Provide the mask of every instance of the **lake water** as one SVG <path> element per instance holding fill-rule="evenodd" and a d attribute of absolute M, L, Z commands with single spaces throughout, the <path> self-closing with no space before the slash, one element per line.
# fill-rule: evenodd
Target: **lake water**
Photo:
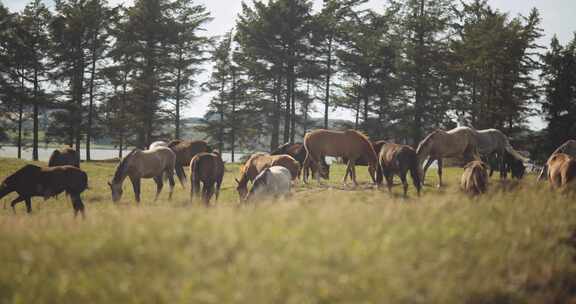
<path fill-rule="evenodd" d="M 103 160 L 117 158 L 118 156 L 118 149 L 91 149 L 91 160 Z M 17 146 L 0 146 L 0 157 L 13 158 L 17 158 Z M 54 150 L 54 148 L 49 148 L 39 147 L 38 152 L 40 161 L 47 161 Z M 28 149 L 22 149 L 22 158 L 26 160 L 32 160 L 32 148 Z M 222 155 L 223 160 L 227 162 L 231 162 L 231 154 L 225 151 Z M 235 160 L 238 161 L 245 154 L 241 153 L 235 153 Z M 86 152 L 85 149 L 81 149 L 81 159 L 85 161 L 85 156 Z M 124 151 L 123 155 L 126 155 L 130 150 Z"/>

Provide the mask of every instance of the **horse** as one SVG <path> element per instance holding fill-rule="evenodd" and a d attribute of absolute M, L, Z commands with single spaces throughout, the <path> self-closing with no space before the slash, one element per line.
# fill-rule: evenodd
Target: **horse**
<path fill-rule="evenodd" d="M 207 208 L 210 204 L 210 200 L 213 194 L 215 194 L 215 200 L 218 201 L 219 194 L 224 174 L 224 164 L 218 152 L 210 153 L 203 152 L 195 155 L 190 162 L 190 174 L 191 182 L 190 201 L 192 202 L 194 196 L 200 194 L 200 181 L 203 185 L 202 192 L 202 198 Z"/>
<path fill-rule="evenodd" d="M 168 147 L 176 154 L 176 163 L 175 167 L 176 173 L 182 185 L 185 183 L 186 177 L 183 167 L 188 167 L 190 164 L 192 158 L 197 154 L 203 152 L 212 152 L 212 148 L 203 140 L 194 141 L 178 140 L 173 140 L 168 143 Z"/>
<path fill-rule="evenodd" d="M 506 151 L 505 150 L 503 157 L 504 167 L 503 171 L 507 174 L 509 171 L 513 178 L 522 179 L 526 172 L 526 167 L 523 161 Z M 486 162 L 489 166 L 490 170 L 489 175 L 491 178 L 495 169 L 499 165 L 494 165 L 494 163 L 498 163 L 500 159 L 494 154 L 486 158 Z M 502 168 L 499 169 L 502 170 Z"/>
<path fill-rule="evenodd" d="M 564 153 L 569 155 L 573 157 L 576 157 L 576 140 L 569 140 L 565 142 L 554 151 L 549 158 L 548 161 L 556 154 L 560 153 Z M 538 180 L 541 181 L 545 179 L 548 174 L 548 167 L 546 162 L 542 168 L 538 177 Z"/>
<path fill-rule="evenodd" d="M 378 141 L 371 141 L 373 148 L 377 155 L 378 155 L 383 145 L 387 144 L 388 142 L 384 140 L 380 140 Z M 363 155 L 356 161 L 355 165 L 358 166 L 367 166 L 368 164 L 368 160 L 367 162 L 366 156 Z M 347 164 L 349 160 L 348 159 L 347 157 L 343 157 L 342 160 L 343 163 Z"/>
<path fill-rule="evenodd" d="M 442 158 L 451 157 L 462 157 L 475 160 L 481 160 L 477 148 L 477 141 L 473 129 L 466 127 L 458 127 L 448 131 L 440 130 L 436 130 L 427 135 L 419 144 L 416 151 L 418 158 L 422 184 L 424 182 L 426 171 L 435 159 L 438 165 L 438 172 L 439 182 L 438 187 L 442 187 Z M 428 156 L 428 160 L 423 169 L 420 168 Z"/>
<path fill-rule="evenodd" d="M 299 173 L 299 178 L 301 173 L 304 166 L 303 166 L 306 156 L 306 151 L 302 143 L 286 143 L 269 154 L 272 155 L 279 155 L 286 154 L 291 156 L 299 162 L 301 169 Z M 320 171 L 321 178 L 325 179 L 329 179 L 330 166 L 326 163 L 324 158 L 321 158 L 321 166 L 325 169 Z M 316 173 L 315 166 L 312 166 L 312 174 L 314 177 Z M 308 177 L 308 172 L 309 171 L 305 170 L 304 174 Z"/>
<path fill-rule="evenodd" d="M 348 161 L 345 175 L 343 180 L 344 184 L 349 174 L 354 184 L 357 185 L 355 167 L 355 163 L 362 155 L 366 156 L 369 164 L 369 171 L 372 181 L 376 183 L 375 176 L 378 162 L 376 153 L 368 137 L 360 132 L 355 130 L 337 131 L 320 129 L 305 133 L 304 140 L 304 144 L 307 154 L 303 167 L 309 167 L 314 163 L 317 167 L 318 172 L 323 169 L 319 166 L 319 160 L 323 157 L 327 156 L 338 157 L 348 157 Z M 317 175 L 317 181 L 320 182 L 319 176 Z M 304 179 L 306 183 L 307 178 L 305 175 Z"/>
<path fill-rule="evenodd" d="M 141 178 L 153 178 L 157 186 L 155 199 L 156 201 L 163 187 L 163 176 L 168 179 L 170 188 L 169 199 L 171 199 L 173 190 L 175 184 L 173 175 L 175 170 L 176 156 L 170 148 L 164 147 L 159 147 L 153 150 L 145 150 L 135 149 L 125 156 L 116 167 L 113 179 L 108 184 L 111 190 L 113 203 L 119 201 L 123 193 L 122 185 L 125 178 L 129 177 L 133 187 L 137 203 L 140 203 L 140 198 Z"/>
<path fill-rule="evenodd" d="M 495 154 L 497 159 L 501 178 L 506 178 L 507 176 L 506 162 L 505 157 L 509 158 L 511 163 L 513 158 L 524 163 L 530 160 L 523 156 L 512 147 L 506 135 L 498 129 L 494 129 L 476 130 L 472 129 L 476 138 L 478 153 L 489 157 Z M 492 165 L 490 171 L 490 176 L 492 176 L 493 170 Z"/>
<path fill-rule="evenodd" d="M 80 168 L 80 160 L 75 150 L 70 147 L 65 147 L 63 148 L 54 150 L 51 155 L 48 162 L 48 166 L 50 167 L 66 165 L 76 166 L 74 167 Z"/>
<path fill-rule="evenodd" d="M 548 171 L 548 178 L 549 182 L 553 188 L 566 188 L 568 184 L 574 180 L 576 176 L 576 159 L 573 157 L 565 153 L 556 153 L 547 161 Z"/>
<path fill-rule="evenodd" d="M 292 180 L 297 178 L 300 167 L 298 162 L 292 157 L 288 155 L 271 155 L 264 153 L 256 153 L 252 155 L 240 169 L 241 176 L 240 180 L 236 179 L 235 180 L 237 184 L 237 191 L 241 199 L 245 197 L 248 191 L 247 186 L 249 181 L 253 182 L 256 176 L 265 169 L 274 166 L 282 166 L 289 170 L 291 174 Z"/>
<path fill-rule="evenodd" d="M 478 195 L 483 193 L 487 191 L 488 187 L 488 179 L 487 166 L 484 162 L 475 160 L 470 162 L 464 167 L 465 169 L 463 174 L 461 178 L 460 186 L 463 191 L 471 195 Z"/>
<path fill-rule="evenodd" d="M 31 198 L 35 196 L 42 196 L 45 200 L 59 194 L 65 191 L 70 197 L 72 202 L 75 218 L 79 212 L 84 218 L 84 205 L 80 196 L 88 187 L 88 178 L 85 172 L 74 166 L 67 165 L 42 168 L 41 167 L 29 164 L 24 166 L 11 175 L 6 178 L 0 186 L 0 199 L 12 192 L 16 192 L 19 196 L 11 202 L 11 206 L 15 214 L 15 205 L 21 201 L 25 201 L 27 213 L 32 213 L 31 202 Z"/>
<path fill-rule="evenodd" d="M 160 140 L 161 141 L 156 141 L 150 144 L 148 150 L 152 150 L 158 147 L 168 147 L 168 143 L 164 141 Z"/>
<path fill-rule="evenodd" d="M 244 200 L 248 201 L 255 198 L 260 199 L 271 196 L 275 197 L 282 196 L 286 196 L 290 194 L 291 186 L 291 172 L 283 166 L 273 166 L 265 169 L 256 176 L 252 188 Z"/>
<path fill-rule="evenodd" d="M 388 189 L 390 193 L 393 183 L 393 178 L 394 174 L 398 175 L 402 181 L 404 194 L 405 198 L 407 195 L 408 183 L 406 177 L 409 170 L 414 186 L 416 187 L 418 196 L 420 196 L 421 188 L 418 159 L 415 151 L 411 146 L 395 144 L 383 144 L 379 153 L 379 165 L 377 171 L 377 184 L 381 186 L 384 175 L 386 179 Z"/>

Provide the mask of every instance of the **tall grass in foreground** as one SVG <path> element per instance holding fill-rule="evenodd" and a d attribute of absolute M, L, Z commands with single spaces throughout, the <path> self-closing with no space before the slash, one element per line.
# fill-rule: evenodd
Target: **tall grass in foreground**
<path fill-rule="evenodd" d="M 448 169 L 445 179 L 449 186 L 441 190 L 425 186 L 422 198 L 416 198 L 411 187 L 409 199 L 402 199 L 399 185 L 392 195 L 364 184 L 355 189 L 341 186 L 343 167 L 335 166 L 330 183 L 319 188 L 314 181 L 309 185 L 299 185 L 290 200 L 238 207 L 233 178 L 237 173 L 237 166 L 228 166 L 221 201 L 216 208 L 203 209 L 197 201 L 192 207 L 188 203 L 188 188 L 184 190 L 178 184 L 173 201 L 151 202 L 155 188 L 151 180 L 143 184 L 143 205 L 135 206 L 131 188 L 126 182 L 123 201 L 117 205 L 112 204 L 106 182 L 112 174 L 113 164 L 82 164 L 88 172 L 90 188 L 83 196 L 87 206 L 87 220 L 74 219 L 69 201 L 65 196 L 44 202 L 40 198 L 33 201 L 34 215 L 26 216 L 22 205 L 14 216 L 9 209 L 0 211 L 0 302 L 5 303 L 400 303 L 561 303 L 571 300 L 576 291 L 576 271 L 571 237 L 576 221 L 573 197 L 556 194 L 530 177 L 520 183 L 492 181 L 490 193 L 478 199 L 471 199 L 459 193 L 456 184 L 462 169 Z M 0 159 L 0 179 L 21 166 L 22 162 Z M 359 180 L 367 181 L 366 169 L 359 169 Z M 430 172 L 428 182 L 435 184 L 435 173 Z"/>

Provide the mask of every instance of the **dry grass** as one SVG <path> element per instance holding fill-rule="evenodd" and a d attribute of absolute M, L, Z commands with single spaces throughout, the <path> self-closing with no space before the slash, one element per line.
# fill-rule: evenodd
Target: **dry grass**
<path fill-rule="evenodd" d="M 331 182 L 326 185 L 298 185 L 291 200 L 238 207 L 233 178 L 239 166 L 228 165 L 221 200 L 217 207 L 207 209 L 188 203 L 188 190 L 177 186 L 174 199 L 168 203 L 166 191 L 157 203 L 151 202 L 155 188 L 151 179 L 143 183 L 143 205 L 136 206 L 129 183 L 125 182 L 125 196 L 119 205 L 112 204 L 106 182 L 112 174 L 113 164 L 82 164 L 89 175 L 90 189 L 84 194 L 87 210 L 87 220 L 73 219 L 70 201 L 64 196 L 44 202 L 40 198 L 33 201 L 34 215 L 24 215 L 24 205 L 19 206 L 15 216 L 10 209 L 0 211 L 0 303 L 13 303 L 361 303 L 564 303 L 576 296 L 576 270 L 571 236 L 576 222 L 574 197 L 555 194 L 544 185 L 536 184 L 532 175 L 520 183 L 502 183 L 492 178 L 489 194 L 472 200 L 458 192 L 457 186 L 461 169 L 447 169 L 445 180 L 449 186 L 441 190 L 425 186 L 422 198 L 416 198 L 411 186 L 409 199 L 402 199 L 399 185 L 392 195 L 364 184 L 355 189 L 341 186 L 342 167 L 333 168 Z M 14 160 L 0 159 L 0 179 L 24 164 Z M 360 170 L 360 180 L 368 181 L 365 168 Z M 435 172 L 430 172 L 428 181 L 435 184 Z M 13 195 L 2 200 L 9 202 Z"/>

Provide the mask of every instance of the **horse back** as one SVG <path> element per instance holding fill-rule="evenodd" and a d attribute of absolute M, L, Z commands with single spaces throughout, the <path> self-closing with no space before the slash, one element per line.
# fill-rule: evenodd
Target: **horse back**
<path fill-rule="evenodd" d="M 191 173 L 201 180 L 205 182 L 214 181 L 221 181 L 224 173 L 224 165 L 222 160 L 220 156 L 213 153 L 202 152 L 194 156 L 192 160 L 190 165 L 191 169 Z"/>
<path fill-rule="evenodd" d="M 292 179 L 296 179 L 300 170 L 300 166 L 299 162 L 295 160 L 292 156 L 286 154 L 284 155 L 271 156 L 272 161 L 271 161 L 269 165 L 270 167 L 275 166 L 281 166 L 289 170 Z"/>

